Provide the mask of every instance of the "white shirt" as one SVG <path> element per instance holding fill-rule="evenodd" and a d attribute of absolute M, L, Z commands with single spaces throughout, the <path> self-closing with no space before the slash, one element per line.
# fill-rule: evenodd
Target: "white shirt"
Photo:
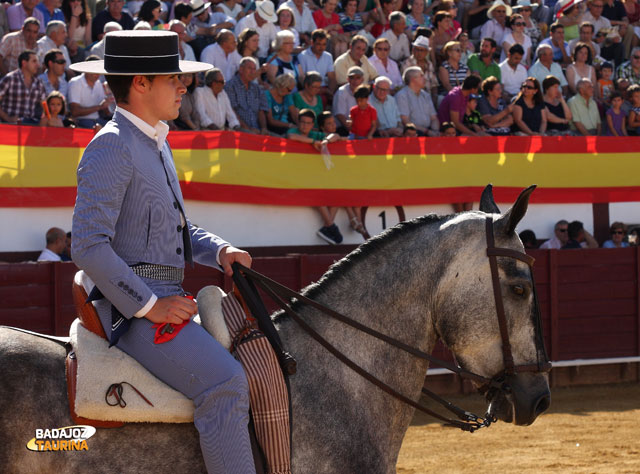
<path fill-rule="evenodd" d="M 595 36 L 601 28 L 611 28 L 611 24 L 610 20 L 601 15 L 600 14 L 599 18 L 596 20 L 588 9 L 582 16 L 582 22 L 587 21 L 593 24 L 594 28 L 594 32 L 593 33 L 595 38 Z"/>
<path fill-rule="evenodd" d="M 523 64 L 529 65 L 529 58 L 530 60 L 529 52 L 532 46 L 531 38 L 526 34 L 524 36 L 524 44 L 520 44 L 523 48 L 525 53 L 523 57 Z M 517 43 L 511 31 L 508 31 L 502 39 L 500 45 L 506 42 L 513 46 L 513 45 Z M 503 48 L 500 58 L 500 63 L 507 59 L 508 49 L 506 52 Z"/>
<path fill-rule="evenodd" d="M 38 258 L 37 261 L 41 262 L 42 261 L 61 261 L 61 257 L 57 254 L 47 248 L 45 248 L 41 253 Z"/>
<path fill-rule="evenodd" d="M 393 60 L 389 58 L 387 60 L 387 66 L 385 67 L 380 59 L 374 54 L 369 59 L 369 61 L 376 70 L 379 76 L 384 76 L 392 81 L 392 88 L 402 87 L 403 83 L 402 77 L 399 70 L 397 63 Z"/>
<path fill-rule="evenodd" d="M 96 55 L 102 59 L 104 59 L 104 47 L 105 49 L 104 41 L 104 37 L 103 39 L 99 41 L 92 46 L 90 50 L 90 54 L 95 55 Z"/>
<path fill-rule="evenodd" d="M 303 2 L 303 10 L 302 15 L 299 11 L 296 5 L 292 0 L 287 0 L 284 4 L 292 9 L 295 22 L 295 29 L 302 33 L 311 33 L 316 29 L 316 25 L 312 15 L 312 13 L 308 6 Z"/>
<path fill-rule="evenodd" d="M 510 31 L 510 29 L 501 25 L 494 18 L 482 25 L 480 38 L 490 37 L 494 39 L 498 45 L 498 49 L 501 49 L 502 45 L 501 41 L 504 36 Z"/>
<path fill-rule="evenodd" d="M 257 30 L 259 34 L 259 41 L 258 58 L 266 58 L 268 54 L 271 42 L 275 40 L 276 34 L 276 29 L 273 23 L 266 22 L 262 27 L 258 27 L 254 17 L 255 13 L 252 13 L 242 18 L 237 24 L 234 30 L 236 37 L 244 30 L 248 28 L 252 28 Z"/>
<path fill-rule="evenodd" d="M 227 122 L 230 128 L 234 128 L 241 125 L 230 103 L 228 96 L 223 89 L 216 97 L 211 89 L 211 87 L 197 87 L 194 93 L 196 108 L 200 116 L 201 124 L 204 128 L 213 124 L 222 130 Z"/>
<path fill-rule="evenodd" d="M 227 55 L 218 43 L 215 43 L 208 46 L 202 51 L 200 60 L 203 62 L 208 63 L 221 70 L 225 80 L 228 81 L 233 78 L 239 67 L 239 63 L 242 58 L 236 50 Z"/>
<path fill-rule="evenodd" d="M 185 55 L 179 59 L 183 60 L 192 61 L 196 61 L 196 58 L 193 50 L 191 46 L 186 43 L 182 41 L 181 42 L 181 46 L 183 50 L 184 54 Z"/>
<path fill-rule="evenodd" d="M 499 66 L 501 71 L 501 80 L 504 90 L 511 95 L 517 94 L 520 90 L 523 82 L 525 82 L 528 76 L 526 68 L 522 64 L 518 64 L 515 71 L 508 63 L 508 60 L 504 60 Z"/>
<path fill-rule="evenodd" d="M 83 107 L 90 107 L 99 105 L 105 98 L 105 93 L 103 84 L 99 79 L 94 83 L 93 87 L 90 87 L 86 80 L 84 72 L 82 75 L 73 78 L 69 81 L 68 98 L 69 103 L 75 103 Z M 86 115 L 77 118 L 96 119 L 100 116 L 97 111 Z"/>
<path fill-rule="evenodd" d="M 37 41 L 37 55 L 38 59 L 42 66 L 46 67 L 43 62 L 45 56 L 48 51 L 52 49 L 59 49 L 62 53 L 66 61 L 65 69 L 68 69 L 71 63 L 71 61 L 67 47 L 65 45 L 57 46 L 53 40 L 46 36 L 44 36 Z"/>
<path fill-rule="evenodd" d="M 310 71 L 317 71 L 322 77 L 322 86 L 328 86 L 328 72 L 334 72 L 334 61 L 330 53 L 324 50 L 319 59 L 312 51 L 310 46 L 297 56 L 303 71 L 305 74 Z"/>
<path fill-rule="evenodd" d="M 396 36 L 394 32 L 390 29 L 381 34 L 381 38 L 386 38 L 390 44 L 390 48 L 389 57 L 396 61 L 401 61 L 405 59 L 410 56 L 409 43 L 407 35 L 403 32 L 400 36 Z"/>

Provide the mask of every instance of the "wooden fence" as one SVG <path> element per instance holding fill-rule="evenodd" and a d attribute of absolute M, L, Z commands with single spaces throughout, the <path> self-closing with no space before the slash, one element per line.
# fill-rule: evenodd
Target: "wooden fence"
<path fill-rule="evenodd" d="M 580 358 L 608 358 L 640 355 L 640 256 L 638 248 L 611 249 L 559 251 L 534 250 L 529 253 L 536 258 L 534 269 L 547 349 L 552 360 L 570 360 Z M 49 334 L 66 335 L 75 316 L 70 288 L 76 268 L 74 263 L 0 263 L 0 324 L 15 326 Z M 339 254 L 319 255 L 292 255 L 277 257 L 260 257 L 253 260 L 255 269 L 294 289 L 299 289 L 320 277 L 333 262 L 343 256 Z M 231 281 L 214 269 L 197 265 L 194 269 L 187 268 L 184 288 L 195 294 L 203 285 L 214 284 L 229 290 Z"/>

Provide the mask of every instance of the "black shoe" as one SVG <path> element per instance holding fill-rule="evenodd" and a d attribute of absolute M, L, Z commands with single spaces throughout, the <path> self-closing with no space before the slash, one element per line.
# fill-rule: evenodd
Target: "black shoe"
<path fill-rule="evenodd" d="M 326 226 L 321 228 L 317 231 L 317 235 L 324 240 L 333 245 L 336 245 L 342 242 L 343 238 L 338 228 L 334 223 L 330 226 Z"/>

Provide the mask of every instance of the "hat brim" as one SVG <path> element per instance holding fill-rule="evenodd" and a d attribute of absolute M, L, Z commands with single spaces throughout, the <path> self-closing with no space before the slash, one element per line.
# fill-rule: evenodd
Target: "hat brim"
<path fill-rule="evenodd" d="M 197 9 L 192 11 L 193 16 L 196 17 L 202 13 L 208 8 L 209 8 L 211 4 L 212 3 L 208 2 L 206 3 Z"/>
<path fill-rule="evenodd" d="M 533 4 L 527 5 L 515 5 L 511 7 L 513 11 L 514 10 L 518 10 L 525 7 L 529 7 L 533 9 L 531 10 L 534 10 L 538 8 L 538 4 L 534 3 Z"/>
<path fill-rule="evenodd" d="M 128 72 L 122 72 L 106 71 L 104 68 L 104 63 L 103 59 L 98 61 L 88 61 L 70 64 L 70 69 L 77 72 L 84 73 L 106 75 L 128 75 L 132 76 L 137 75 L 161 75 L 184 74 L 203 72 L 207 71 L 213 68 L 211 64 L 202 62 L 183 60 L 179 60 L 179 69 L 173 71 L 151 72 L 142 72 L 138 71 Z"/>
<path fill-rule="evenodd" d="M 512 12 L 512 7 L 503 3 L 498 3 L 497 5 L 495 1 L 491 8 L 487 11 L 487 17 L 491 19 L 493 19 L 493 12 L 497 7 L 504 6 L 506 9 L 506 15 L 507 17 L 511 16 Z"/>
<path fill-rule="evenodd" d="M 270 23 L 274 23 L 278 20 L 278 16 L 275 13 L 271 15 L 267 15 L 266 13 L 256 10 L 258 14 L 264 20 Z"/>

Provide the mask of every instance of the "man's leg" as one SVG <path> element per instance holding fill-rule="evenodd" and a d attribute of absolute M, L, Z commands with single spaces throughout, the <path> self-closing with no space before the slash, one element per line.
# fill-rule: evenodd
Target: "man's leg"
<path fill-rule="evenodd" d="M 221 473 L 248 474 L 256 472 L 247 428 L 249 407 L 248 382 L 241 366 L 204 328 L 192 322 L 182 329 L 174 339 L 162 344 L 154 344 L 153 339 L 156 331 L 149 320 L 133 318 L 131 327 L 118 341 L 117 346 L 135 359 L 157 377 L 192 400 L 195 406 L 194 423 L 200 435 L 200 441 L 203 457 L 209 473 Z M 97 308 L 106 333 L 110 335 L 110 306 L 105 311 L 106 301 L 101 301 Z"/>

